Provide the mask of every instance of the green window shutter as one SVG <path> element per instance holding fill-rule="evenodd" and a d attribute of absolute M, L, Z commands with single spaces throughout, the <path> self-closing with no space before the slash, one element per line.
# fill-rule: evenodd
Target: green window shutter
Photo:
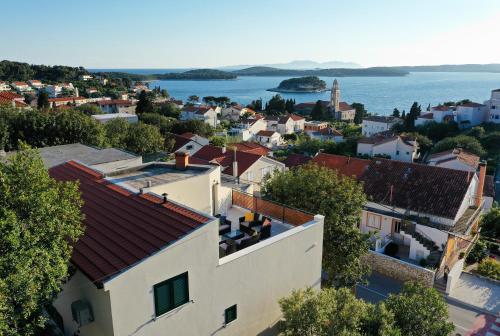
<path fill-rule="evenodd" d="M 184 274 L 178 278 L 172 281 L 173 293 L 173 303 L 174 307 L 176 307 L 188 302 L 189 298 L 188 297 L 188 293 L 187 272 L 184 276 Z"/>
<path fill-rule="evenodd" d="M 155 312 L 156 316 L 162 315 L 164 313 L 171 309 L 170 306 L 171 298 L 170 289 L 170 285 L 168 282 L 164 282 L 160 284 L 155 286 L 154 290 L 155 300 Z"/>
<path fill-rule="evenodd" d="M 167 312 L 188 302 L 189 300 L 189 291 L 188 274 L 186 271 L 185 273 L 164 281 L 158 284 L 154 285 L 154 293 L 155 315 L 159 316 Z"/>
<path fill-rule="evenodd" d="M 236 304 L 230 307 L 225 310 L 225 324 L 228 324 L 233 321 L 237 319 L 237 306 Z"/>

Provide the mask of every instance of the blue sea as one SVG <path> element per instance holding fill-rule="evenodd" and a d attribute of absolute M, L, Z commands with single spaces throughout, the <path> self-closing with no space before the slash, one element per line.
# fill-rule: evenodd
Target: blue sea
<path fill-rule="evenodd" d="M 416 72 L 404 77 L 344 77 L 338 78 L 341 91 L 341 100 L 349 103 L 356 102 L 363 103 L 369 112 L 384 115 L 391 114 L 394 108 L 408 111 L 413 102 L 417 101 L 425 109 L 429 104 L 434 105 L 447 101 L 455 101 L 466 99 L 481 103 L 490 98 L 491 90 L 500 88 L 500 73 L 435 73 Z M 267 91 L 267 89 L 277 87 L 281 81 L 291 77 L 240 77 L 236 80 L 190 81 L 180 80 L 154 81 L 149 84 L 151 88 L 159 86 L 163 89 L 167 89 L 171 96 L 185 101 L 189 95 L 205 96 L 228 96 L 234 101 L 244 105 L 255 99 L 261 98 L 265 101 L 270 99 L 275 93 Z M 329 91 L 320 93 L 303 93 L 281 94 L 285 99 L 292 98 L 298 103 L 329 99 Z M 124 71 L 144 74 L 174 72 L 173 69 L 115 69 L 115 71 Z M 321 77 L 330 88 L 334 78 L 328 77 Z M 175 69 L 177 71 L 182 71 L 187 69 Z"/>

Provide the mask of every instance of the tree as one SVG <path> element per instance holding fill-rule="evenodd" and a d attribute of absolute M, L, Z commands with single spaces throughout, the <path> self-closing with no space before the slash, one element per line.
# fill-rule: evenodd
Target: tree
<path fill-rule="evenodd" d="M 405 130 L 410 131 L 414 129 L 415 125 L 415 121 L 421 113 L 421 106 L 416 102 L 414 102 L 411 107 L 409 112 L 406 116 L 403 123 Z"/>
<path fill-rule="evenodd" d="M 322 100 L 318 100 L 313 108 L 311 112 L 311 119 L 320 121 L 327 120 L 329 119 L 327 114 L 327 110 L 325 105 L 320 101 Z"/>
<path fill-rule="evenodd" d="M 290 296 L 284 298 L 279 301 L 283 316 L 283 320 L 277 325 L 283 336 L 328 336 L 332 335 L 355 336 L 395 336 L 400 335 L 394 323 L 394 317 L 392 312 L 388 311 L 383 303 L 376 306 L 355 298 L 351 291 L 345 288 L 339 289 L 327 288 L 317 291 L 309 288 L 305 290 L 294 290 Z"/>
<path fill-rule="evenodd" d="M 115 119 L 108 121 L 104 126 L 106 136 L 106 140 L 107 144 L 111 147 L 124 149 L 127 148 L 127 139 L 129 131 L 129 126 L 130 126 L 129 122 L 121 118 L 115 118 Z"/>
<path fill-rule="evenodd" d="M 188 102 L 192 103 L 192 104 L 200 102 L 199 101 L 199 97 L 196 95 L 190 95 L 188 98 Z"/>
<path fill-rule="evenodd" d="M 268 115 L 278 115 L 283 114 L 286 110 L 286 103 L 284 99 L 279 94 L 275 94 L 266 104 L 266 105 L 265 109 Z"/>
<path fill-rule="evenodd" d="M 130 125 L 126 140 L 126 148 L 130 151 L 141 155 L 155 153 L 160 151 L 165 148 L 165 138 L 161 134 L 157 127 L 140 122 L 135 124 Z"/>
<path fill-rule="evenodd" d="M 37 107 L 40 109 L 46 109 L 50 107 L 50 105 L 48 99 L 48 95 L 46 91 L 42 89 L 38 96 L 37 103 Z"/>
<path fill-rule="evenodd" d="M 45 321 L 43 310 L 55 298 L 64 282 L 69 276 L 68 267 L 73 245 L 83 232 L 81 225 L 82 217 L 80 210 L 82 204 L 77 182 L 57 182 L 50 177 L 37 151 L 24 147 L 6 163 L 0 162 L 0 244 L 1 248 L 0 259 L 0 334 L 7 336 L 22 335 L 35 335 L 43 328 Z"/>
<path fill-rule="evenodd" d="M 201 120 L 189 120 L 187 121 L 180 121 L 172 125 L 172 133 L 178 134 L 182 134 L 188 132 L 199 135 L 203 137 L 208 137 L 212 136 L 214 132 L 214 128 L 207 123 Z"/>
<path fill-rule="evenodd" d="M 479 156 L 484 156 L 485 152 L 480 142 L 476 139 L 472 137 L 464 135 L 458 135 L 460 136 L 450 137 L 446 138 L 438 142 L 434 147 L 433 152 L 435 153 L 444 151 L 455 148 L 461 148 Z"/>
<path fill-rule="evenodd" d="M 56 145 L 63 144 L 80 143 L 97 146 L 105 146 L 105 132 L 102 124 L 90 117 L 79 111 L 73 110 L 64 110 L 62 111 L 51 114 L 50 119 L 53 119 L 52 127 L 48 127 L 47 131 L 50 136 L 48 145 Z"/>
<path fill-rule="evenodd" d="M 425 153 L 431 149 L 433 144 L 431 140 L 427 137 L 417 132 L 405 132 L 400 135 L 407 137 L 415 139 L 418 143 L 421 152 Z"/>
<path fill-rule="evenodd" d="M 4 119 L 0 118 L 0 151 L 4 150 L 8 142 L 9 138 L 9 132 L 7 124 Z"/>
<path fill-rule="evenodd" d="M 139 99 L 136 108 L 136 114 L 148 113 L 154 111 L 154 106 L 153 106 L 151 94 L 150 94 L 144 90 L 142 91 L 141 91 L 139 95 Z"/>
<path fill-rule="evenodd" d="M 440 123 L 434 121 L 430 121 L 432 122 L 427 122 L 423 125 L 415 127 L 415 131 L 426 136 L 435 142 L 439 141 L 445 138 L 455 136 L 459 134 L 460 130 L 456 122 Z"/>
<path fill-rule="evenodd" d="M 285 111 L 289 112 L 287 113 L 292 113 L 294 112 L 295 100 L 293 99 L 287 99 L 285 102 Z"/>
<path fill-rule="evenodd" d="M 260 98 L 256 100 L 252 100 L 252 102 L 247 106 L 250 108 L 255 111 L 262 111 L 262 106 L 263 108 L 262 102 L 262 98 Z"/>
<path fill-rule="evenodd" d="M 355 109 L 355 113 L 354 122 L 356 124 L 360 124 L 362 123 L 362 119 L 368 116 L 368 112 L 366 110 L 364 106 L 364 104 L 354 102 L 350 105 Z"/>
<path fill-rule="evenodd" d="M 181 111 L 175 104 L 167 102 L 166 104 L 161 105 L 158 111 L 158 113 L 166 117 L 172 118 L 179 119 L 179 118 Z"/>
<path fill-rule="evenodd" d="M 413 336 L 418 336 L 422 335 L 431 336 L 447 336 L 452 332 L 454 328 L 452 323 L 448 322 L 448 315 L 446 303 L 440 294 L 433 288 L 429 288 L 417 282 L 407 282 L 400 294 L 396 295 L 391 294 L 386 301 L 386 306 L 394 315 L 396 325 L 400 328 L 402 335 Z"/>
<path fill-rule="evenodd" d="M 210 143 L 214 146 L 220 147 L 224 147 L 226 144 L 226 139 L 224 137 L 218 136 L 214 136 L 210 139 Z"/>
<path fill-rule="evenodd" d="M 500 262 L 494 259 L 490 258 L 483 260 L 479 265 L 477 271 L 478 274 L 482 275 L 495 280 L 500 280 Z"/>
<path fill-rule="evenodd" d="M 400 109 L 394 108 L 392 115 L 393 117 L 400 118 L 401 116 L 401 114 L 399 110 Z"/>
<path fill-rule="evenodd" d="M 362 185 L 350 178 L 342 176 L 330 169 L 311 164 L 291 170 L 277 173 L 263 185 L 262 191 L 265 197 L 284 204 L 316 214 L 321 214 L 325 216 L 323 247 L 323 268 L 329 276 L 328 283 L 335 286 L 352 286 L 361 280 L 369 271 L 368 266 L 362 262 L 362 258 L 368 251 L 368 238 L 360 232 L 357 227 L 363 206 L 366 200 Z"/>
<path fill-rule="evenodd" d="M 161 115 L 156 113 L 145 113 L 140 115 L 140 121 L 147 124 L 153 125 L 159 128 L 162 135 L 165 136 L 169 133 L 171 133 L 174 125 L 180 122 L 176 119 Z"/>
<path fill-rule="evenodd" d="M 468 255 L 466 261 L 470 264 L 476 263 L 481 261 L 489 256 L 489 250 L 485 242 L 481 240 L 477 240 L 472 249 Z"/>
<path fill-rule="evenodd" d="M 492 237 L 496 239 L 500 239 L 500 208 L 496 207 L 491 209 L 481 220 L 482 234 Z"/>

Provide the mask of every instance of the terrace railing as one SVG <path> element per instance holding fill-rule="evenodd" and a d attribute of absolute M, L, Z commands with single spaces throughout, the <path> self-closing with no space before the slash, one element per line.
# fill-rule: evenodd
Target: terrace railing
<path fill-rule="evenodd" d="M 232 192 L 232 201 L 234 205 L 251 210 L 252 212 L 256 212 L 275 219 L 280 220 L 284 223 L 290 224 L 296 226 L 302 225 L 314 219 L 313 215 L 309 213 L 280 204 L 279 203 L 267 200 L 233 189 Z"/>

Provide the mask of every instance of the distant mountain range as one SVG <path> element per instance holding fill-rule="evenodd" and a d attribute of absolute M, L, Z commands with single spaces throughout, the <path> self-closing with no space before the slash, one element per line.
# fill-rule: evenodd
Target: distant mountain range
<path fill-rule="evenodd" d="M 385 67 L 361 68 L 357 69 L 347 68 L 304 70 L 282 69 L 271 67 L 257 66 L 259 67 L 252 67 L 234 71 L 231 72 L 239 76 L 262 76 L 266 77 L 277 76 L 307 76 L 340 77 L 376 76 L 406 76 L 409 72 L 401 69 Z"/>
<path fill-rule="evenodd" d="M 241 65 L 227 66 L 217 67 L 217 69 L 227 71 L 232 71 L 239 70 L 247 68 L 256 67 L 270 67 L 279 69 L 300 70 L 328 69 L 335 68 L 361 68 L 361 65 L 353 62 L 333 61 L 323 62 L 319 62 L 308 60 L 295 60 L 287 63 L 263 64 L 259 65 Z"/>

